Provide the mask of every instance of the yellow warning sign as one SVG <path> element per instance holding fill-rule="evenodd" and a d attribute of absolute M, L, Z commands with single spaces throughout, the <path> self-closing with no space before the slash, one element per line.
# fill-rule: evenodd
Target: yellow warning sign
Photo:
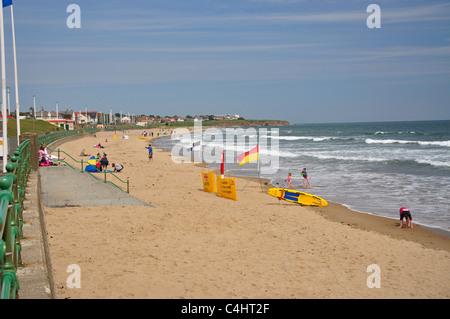
<path fill-rule="evenodd" d="M 214 173 L 206 173 L 202 171 L 203 189 L 205 190 L 203 191 L 215 193 L 216 192 L 215 175 Z"/>
<path fill-rule="evenodd" d="M 222 197 L 229 198 L 235 200 L 237 200 L 236 187 L 236 183 L 234 178 L 222 178 L 222 177 L 218 175 L 217 178 L 217 195 Z"/>

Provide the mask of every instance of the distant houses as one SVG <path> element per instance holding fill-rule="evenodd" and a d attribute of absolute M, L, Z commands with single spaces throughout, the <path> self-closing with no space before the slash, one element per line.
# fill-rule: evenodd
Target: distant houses
<path fill-rule="evenodd" d="M 188 115 L 185 117 L 175 115 L 171 117 L 166 115 L 165 117 L 150 115 L 127 116 L 117 113 L 113 114 L 109 113 L 103 113 L 96 111 L 81 111 L 77 112 L 72 110 L 59 111 L 58 113 L 55 111 L 45 111 L 43 107 L 42 108 L 33 115 L 34 111 L 31 107 L 29 113 L 21 113 L 21 119 L 33 119 L 42 120 L 53 124 L 66 130 L 71 130 L 90 125 L 96 125 L 100 127 L 105 125 L 126 124 L 134 124 L 140 126 L 146 126 L 160 123 L 164 124 L 188 122 L 208 121 L 219 120 L 235 120 L 243 118 L 239 114 L 229 115 Z M 15 118 L 14 111 L 11 115 Z"/>

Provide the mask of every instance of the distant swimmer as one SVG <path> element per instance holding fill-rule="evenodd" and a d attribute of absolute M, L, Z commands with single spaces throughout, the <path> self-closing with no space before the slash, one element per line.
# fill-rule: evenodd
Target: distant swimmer
<path fill-rule="evenodd" d="M 303 177 L 303 183 L 304 187 L 306 187 L 306 183 L 304 182 L 307 182 L 309 187 L 311 187 L 311 184 L 310 184 L 308 175 L 306 171 L 306 167 L 305 169 L 304 167 L 301 173 L 301 174 Z"/>
<path fill-rule="evenodd" d="M 403 226 L 403 221 L 406 217 L 407 226 L 411 228 L 413 228 L 412 216 L 408 208 L 404 207 L 401 207 L 399 211 L 400 217 L 400 226 L 398 227 L 402 228 Z"/>

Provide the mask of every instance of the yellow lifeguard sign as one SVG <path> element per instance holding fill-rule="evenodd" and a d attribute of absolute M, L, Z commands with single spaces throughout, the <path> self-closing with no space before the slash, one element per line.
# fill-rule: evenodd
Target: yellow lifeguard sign
<path fill-rule="evenodd" d="M 206 173 L 202 171 L 203 189 L 205 190 L 203 191 L 215 193 L 216 191 L 215 178 L 215 174 L 211 172 L 212 173 Z"/>
<path fill-rule="evenodd" d="M 236 187 L 236 183 L 234 178 L 222 178 L 222 177 L 218 175 L 217 178 L 217 195 L 223 197 L 235 200 L 237 200 Z"/>

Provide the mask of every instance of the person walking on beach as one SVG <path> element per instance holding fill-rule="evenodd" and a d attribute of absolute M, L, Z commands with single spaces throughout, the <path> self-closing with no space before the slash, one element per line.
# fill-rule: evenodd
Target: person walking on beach
<path fill-rule="evenodd" d="M 288 187 L 292 187 L 291 181 L 292 183 L 291 173 L 288 173 L 288 177 L 286 181 L 285 179 L 285 183 L 287 180 L 288 184 Z"/>
<path fill-rule="evenodd" d="M 149 146 L 144 148 L 148 149 L 148 150 L 149 154 L 148 152 L 149 161 L 153 161 L 153 151 L 152 144 L 149 144 Z"/>
<path fill-rule="evenodd" d="M 402 228 L 403 226 L 403 221 L 406 217 L 407 226 L 411 228 L 412 230 L 413 226 L 412 217 L 410 212 L 408 208 L 404 207 L 401 207 L 399 212 L 400 216 L 400 226 L 398 227 Z"/>
<path fill-rule="evenodd" d="M 305 180 L 307 182 L 309 187 L 311 187 L 311 184 L 310 184 L 308 175 L 306 171 L 306 167 L 305 169 L 304 167 L 301 173 L 301 174 L 303 177 L 303 183 L 305 188 L 306 186 Z"/>

